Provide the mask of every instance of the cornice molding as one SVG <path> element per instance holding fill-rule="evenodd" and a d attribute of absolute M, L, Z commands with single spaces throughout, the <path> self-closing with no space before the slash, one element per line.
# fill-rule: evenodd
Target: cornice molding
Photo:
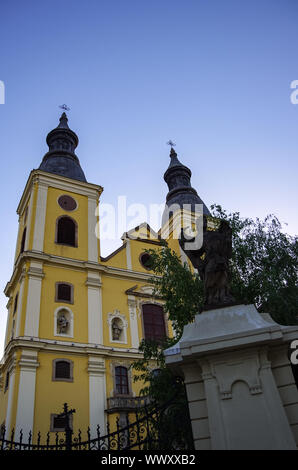
<path fill-rule="evenodd" d="M 32 267 L 31 266 L 27 272 L 29 278 L 34 278 L 43 279 L 45 276 L 45 274 L 41 268 Z"/>
<path fill-rule="evenodd" d="M 28 261 L 35 261 L 37 260 L 47 265 L 65 267 L 78 270 L 96 272 L 100 274 L 104 274 L 109 277 L 117 277 L 126 280 L 134 280 L 140 282 L 147 282 L 152 276 L 152 274 L 132 271 L 126 269 L 109 266 L 87 261 L 78 260 L 51 255 L 44 253 L 31 251 L 27 251 L 22 253 L 16 261 L 13 273 L 4 290 L 5 295 L 9 296 L 10 289 L 18 277 L 21 266 L 23 270 L 21 276 L 26 276 L 26 268 L 22 265 Z M 39 274 L 31 271 L 31 275 L 35 275 Z M 93 283 L 93 278 L 89 281 Z"/>
<path fill-rule="evenodd" d="M 101 280 L 93 278 L 87 277 L 87 279 L 85 283 L 86 286 L 94 288 L 100 288 L 102 287 L 102 283 Z"/>
<path fill-rule="evenodd" d="M 90 356 L 88 362 L 88 366 L 87 370 L 90 375 L 97 376 L 102 376 L 104 375 L 106 371 L 105 364 L 104 360 Z"/>
<path fill-rule="evenodd" d="M 24 353 L 25 349 L 30 349 L 30 355 L 32 351 L 41 352 L 56 352 L 59 354 L 74 354 L 86 356 L 87 355 L 95 356 L 105 358 L 121 358 L 135 360 L 133 359 L 138 359 L 144 355 L 134 348 L 121 348 L 84 343 L 69 342 L 56 340 L 46 340 L 37 338 L 19 337 L 6 345 L 4 356 L 2 360 L 5 363 L 11 355 L 15 355 L 15 351 L 22 349 Z M 14 364 L 14 368 L 17 363 L 15 359 Z"/>
<path fill-rule="evenodd" d="M 27 350 L 23 351 L 20 359 L 18 363 L 19 367 L 23 370 L 33 371 L 34 372 L 39 366 L 40 365 L 37 359 L 38 354 L 37 351 L 33 351 L 31 350 L 29 351 Z"/>
<path fill-rule="evenodd" d="M 97 200 L 103 191 L 103 187 L 95 184 L 89 183 L 71 179 L 66 177 L 45 172 L 41 170 L 32 170 L 28 178 L 24 191 L 17 209 L 17 214 L 19 215 L 23 212 L 25 204 L 28 199 L 31 188 L 34 183 L 47 187 L 51 186 L 62 190 L 67 191 L 74 192 Z"/>

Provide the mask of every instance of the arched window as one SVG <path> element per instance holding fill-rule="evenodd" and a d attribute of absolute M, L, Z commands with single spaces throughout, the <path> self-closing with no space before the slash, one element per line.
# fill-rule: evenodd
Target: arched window
<path fill-rule="evenodd" d="M 162 306 L 153 304 L 144 304 L 142 307 L 143 315 L 144 335 L 145 339 L 153 340 L 158 341 L 162 340 L 166 335 L 165 325 L 164 318 L 164 312 Z"/>
<path fill-rule="evenodd" d="M 75 221 L 71 218 L 67 216 L 62 216 L 64 217 L 60 217 L 57 221 L 56 234 L 56 243 L 75 247 L 77 246 L 77 225 Z"/>
<path fill-rule="evenodd" d="M 67 359 L 55 359 L 53 362 L 53 380 L 56 381 L 73 381 L 73 362 Z"/>
<path fill-rule="evenodd" d="M 20 253 L 24 253 L 23 252 L 25 248 L 26 236 L 26 228 L 25 226 L 23 233 L 21 243 Z"/>
<path fill-rule="evenodd" d="M 128 372 L 126 367 L 121 366 L 117 366 L 116 368 L 115 366 L 115 376 L 116 394 L 123 395 L 128 395 L 129 393 L 128 380 Z"/>

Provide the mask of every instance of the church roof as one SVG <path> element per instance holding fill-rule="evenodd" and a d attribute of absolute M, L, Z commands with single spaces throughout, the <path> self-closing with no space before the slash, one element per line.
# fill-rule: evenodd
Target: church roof
<path fill-rule="evenodd" d="M 166 198 L 166 208 L 163 214 L 162 221 L 163 226 L 171 215 L 171 210 L 169 210 L 171 206 L 176 205 L 183 209 L 190 209 L 194 212 L 196 208 L 196 204 L 203 204 L 203 215 L 210 215 L 208 208 L 191 185 L 191 170 L 180 162 L 173 147 L 171 147 L 170 156 L 171 160 L 169 166 L 164 175 L 164 179 L 168 185 L 169 191 Z"/>
<path fill-rule="evenodd" d="M 75 150 L 78 144 L 79 140 L 76 134 L 68 127 L 68 119 L 64 111 L 61 116 L 59 125 L 48 134 L 46 140 L 49 147 L 49 151 L 44 156 L 39 169 L 47 172 L 56 174 L 80 181 L 86 182 L 86 179 L 78 158 L 75 153 Z"/>

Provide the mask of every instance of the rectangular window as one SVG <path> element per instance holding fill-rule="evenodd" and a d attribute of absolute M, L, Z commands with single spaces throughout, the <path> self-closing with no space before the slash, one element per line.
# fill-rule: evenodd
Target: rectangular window
<path fill-rule="evenodd" d="M 67 425 L 66 417 L 60 417 L 59 415 L 55 414 L 51 414 L 50 429 L 51 432 L 63 432 L 65 431 L 66 423 Z M 73 428 L 73 417 L 71 414 L 69 417 L 69 425 L 72 430 Z"/>
<path fill-rule="evenodd" d="M 144 330 L 145 339 L 160 341 L 164 339 L 166 335 L 165 325 L 164 318 L 164 314 L 162 306 L 157 305 L 153 304 L 144 304 L 142 307 L 143 314 Z"/>
<path fill-rule="evenodd" d="M 56 285 L 56 293 L 55 300 L 56 302 L 60 302 L 73 303 L 73 287 L 70 283 L 57 282 Z"/>
<path fill-rule="evenodd" d="M 115 376 L 116 394 L 123 395 L 127 395 L 129 394 L 128 381 L 128 372 L 126 367 L 118 366 L 119 367 L 115 367 Z"/>

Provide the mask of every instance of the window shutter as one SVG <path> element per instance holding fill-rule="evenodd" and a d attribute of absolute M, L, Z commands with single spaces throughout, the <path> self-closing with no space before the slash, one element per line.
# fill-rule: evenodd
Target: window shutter
<path fill-rule="evenodd" d="M 55 430 L 59 429 L 64 430 L 66 426 L 66 419 L 65 417 L 61 417 L 55 416 L 53 419 L 53 426 Z"/>
<path fill-rule="evenodd" d="M 59 283 L 58 286 L 57 296 L 57 300 L 62 300 L 71 302 L 71 285 L 67 284 Z"/>
<path fill-rule="evenodd" d="M 117 366 L 119 367 L 115 367 L 115 372 L 116 392 L 118 394 L 129 394 L 128 381 L 128 375 L 127 368 L 122 366 Z"/>
<path fill-rule="evenodd" d="M 55 365 L 55 378 L 63 378 L 70 379 L 70 363 L 66 361 L 57 361 Z"/>
<path fill-rule="evenodd" d="M 153 304 L 145 304 L 142 309 L 143 311 L 144 331 L 145 335 L 145 339 L 149 339 L 159 341 L 163 339 L 166 335 L 164 319 L 164 314 L 163 309 L 161 306 Z"/>

